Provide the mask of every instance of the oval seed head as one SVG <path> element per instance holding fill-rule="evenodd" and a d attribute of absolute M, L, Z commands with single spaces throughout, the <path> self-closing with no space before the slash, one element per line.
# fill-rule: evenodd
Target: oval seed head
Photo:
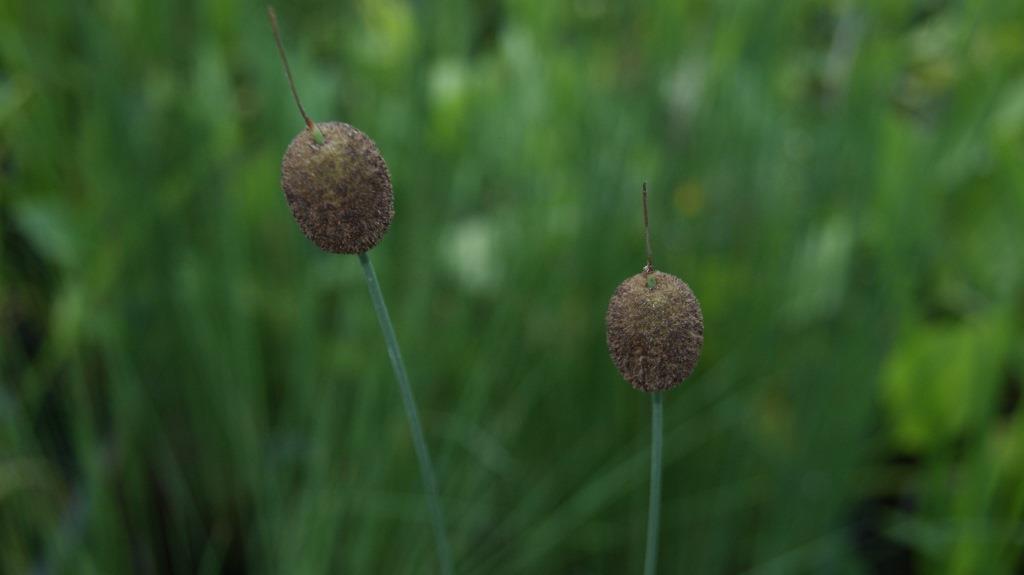
<path fill-rule="evenodd" d="M 288 204 L 303 233 L 320 248 L 327 252 L 353 254 L 363 253 L 374 247 L 388 230 L 394 215 L 393 191 L 388 168 L 377 147 L 371 139 L 356 128 L 341 122 L 316 123 L 325 140 L 318 144 L 311 129 L 305 129 L 294 138 L 283 157 L 281 183 Z"/>
<path fill-rule="evenodd" d="M 675 276 L 656 271 L 634 275 L 621 283 L 610 300 L 606 316 L 607 342 L 611 357 L 622 376 L 636 389 L 651 392 L 667 390 L 677 385 L 693 373 L 703 344 L 703 319 L 699 302 L 687 284 Z"/>

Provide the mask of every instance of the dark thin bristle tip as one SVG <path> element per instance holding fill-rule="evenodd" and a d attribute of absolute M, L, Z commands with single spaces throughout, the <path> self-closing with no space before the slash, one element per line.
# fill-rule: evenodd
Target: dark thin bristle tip
<path fill-rule="evenodd" d="M 658 271 L 636 274 L 621 283 L 610 300 L 606 316 L 607 342 L 611 358 L 621 374 L 634 388 L 648 392 L 663 391 L 674 387 L 691 375 L 697 363 L 703 344 L 703 319 L 699 302 L 687 284 L 675 276 Z M 654 287 L 648 287 L 649 278 L 654 278 Z"/>
<path fill-rule="evenodd" d="M 324 137 L 324 144 L 316 144 L 311 130 L 303 129 L 291 142 L 282 161 L 281 184 L 288 204 L 302 232 L 322 250 L 333 253 L 361 254 L 373 248 L 388 230 L 394 215 L 393 189 L 387 165 L 373 141 L 358 129 L 341 122 L 316 123 Z"/>

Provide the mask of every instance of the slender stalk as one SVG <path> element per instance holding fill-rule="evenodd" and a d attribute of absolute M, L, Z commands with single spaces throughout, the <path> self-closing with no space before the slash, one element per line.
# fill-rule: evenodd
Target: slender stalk
<path fill-rule="evenodd" d="M 644 575 L 655 575 L 657 570 L 657 560 L 660 523 L 663 427 L 663 405 L 662 392 L 654 392 L 652 396 L 652 437 L 649 508 L 648 519 Z"/>
<path fill-rule="evenodd" d="M 444 517 L 436 478 L 422 428 L 414 396 L 400 351 L 395 332 L 373 267 L 366 253 L 360 253 L 359 257 L 377 317 L 384 336 L 393 370 L 398 381 L 404 407 L 411 430 L 414 447 L 418 460 L 423 483 L 427 493 L 428 504 L 432 521 L 441 573 L 445 575 L 450 575 L 454 572 L 451 554 L 446 534 Z"/>
<path fill-rule="evenodd" d="M 272 6 L 267 5 L 267 12 L 280 58 L 286 73 L 287 79 L 296 104 L 302 117 L 308 128 L 312 133 L 315 140 L 318 144 L 324 143 L 324 137 L 322 133 L 306 112 L 302 104 L 293 79 L 281 38 L 276 13 Z"/>
<path fill-rule="evenodd" d="M 645 236 L 646 252 L 647 263 L 644 271 L 649 274 L 653 269 L 652 254 L 650 236 L 650 231 L 648 211 L 648 200 L 647 183 L 645 180 L 642 185 L 643 203 L 643 209 Z"/>
<path fill-rule="evenodd" d="M 648 199 L 647 182 L 643 181 L 642 189 L 644 226 L 646 250 L 646 264 L 643 269 L 646 279 L 646 284 L 648 289 L 654 289 L 656 286 L 656 279 L 652 274 L 654 271 L 650 235 L 650 231 L 648 211 Z"/>

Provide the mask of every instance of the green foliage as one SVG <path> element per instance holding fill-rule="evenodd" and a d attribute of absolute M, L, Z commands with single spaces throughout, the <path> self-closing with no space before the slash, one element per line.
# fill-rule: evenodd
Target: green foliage
<path fill-rule="evenodd" d="M 970 433 L 975 434 L 988 423 L 1004 375 L 1009 341 L 1006 328 L 1005 310 L 996 310 L 993 315 L 947 326 L 919 327 L 917 333 L 907 335 L 890 357 L 887 369 L 883 376 L 883 398 L 892 421 L 893 440 L 904 450 L 915 453 L 937 447 Z"/>
<path fill-rule="evenodd" d="M 647 399 L 622 381 L 606 354 L 603 317 L 612 290 L 645 265 L 639 183 L 650 181 L 652 244 L 656 266 L 685 280 L 701 300 L 706 324 L 705 350 L 693 378 L 666 395 L 661 573 L 1011 573 L 1020 568 L 1024 498 L 1024 423 L 1018 401 L 1024 379 L 1024 42 L 1024 5 L 1019 2 L 786 2 L 362 0 L 277 6 L 296 81 L 313 119 L 347 121 L 375 139 L 392 171 L 397 212 L 392 228 L 373 254 L 420 406 L 438 472 L 458 573 L 624 573 L 642 565 L 649 439 Z M 86 3 L 13 0 L 0 10 L 0 572 L 421 573 L 433 568 L 432 540 L 410 439 L 356 258 L 321 254 L 298 232 L 279 188 L 281 155 L 303 124 L 288 93 L 262 4 L 238 1 Z"/>

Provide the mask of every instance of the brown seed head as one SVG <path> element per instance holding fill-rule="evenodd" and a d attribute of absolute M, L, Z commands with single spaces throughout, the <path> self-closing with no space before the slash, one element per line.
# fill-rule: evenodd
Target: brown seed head
<path fill-rule="evenodd" d="M 316 123 L 324 137 L 324 142 L 317 145 L 311 130 L 305 129 L 294 138 L 283 157 L 281 183 L 288 204 L 303 233 L 321 249 L 328 252 L 354 254 L 366 252 L 375 246 L 387 231 L 394 216 L 393 190 L 387 166 L 374 142 L 362 132 L 347 124 L 339 122 Z"/>
<path fill-rule="evenodd" d="M 692 374 L 703 344 L 703 318 L 698 300 L 685 282 L 672 275 L 656 271 L 634 275 L 621 283 L 610 300 L 606 316 L 607 342 L 611 357 L 622 376 L 636 389 L 651 392 L 667 390 L 677 385 Z"/>

